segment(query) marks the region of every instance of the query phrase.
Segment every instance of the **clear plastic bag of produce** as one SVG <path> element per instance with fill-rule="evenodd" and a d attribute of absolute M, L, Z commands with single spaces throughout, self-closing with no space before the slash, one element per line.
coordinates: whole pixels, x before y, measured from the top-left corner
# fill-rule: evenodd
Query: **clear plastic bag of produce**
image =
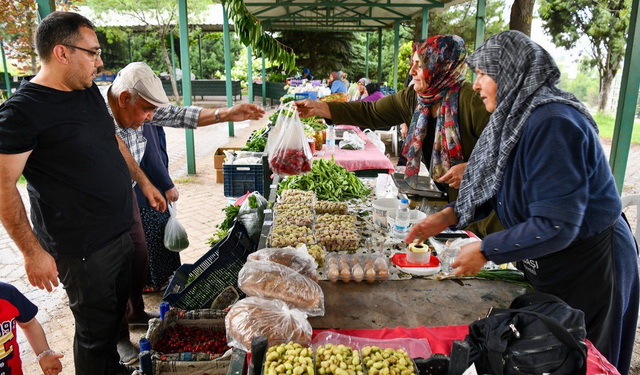
<path fill-rule="evenodd" d="M 254 191 L 243 201 L 238 214 L 237 219 L 243 223 L 249 235 L 253 241 L 257 243 L 261 232 L 264 219 L 264 210 L 268 207 L 268 202 L 259 192 Z"/>
<path fill-rule="evenodd" d="M 365 141 L 361 139 L 358 135 L 348 132 L 344 132 L 343 140 L 339 142 L 339 148 L 347 150 L 359 150 L 364 149 Z"/>
<path fill-rule="evenodd" d="M 305 276 L 290 268 L 281 264 L 265 260 L 248 262 L 242 268 L 238 276 L 238 286 L 246 295 L 267 298 L 278 299 L 288 304 L 291 308 L 295 308 L 300 310 L 311 316 L 323 316 L 325 311 L 324 306 L 324 297 L 323 292 L 319 285 L 310 278 Z"/>
<path fill-rule="evenodd" d="M 383 141 L 381 139 L 379 135 L 370 129 L 365 129 L 364 133 L 375 146 L 384 154 L 385 154 L 385 145 Z"/>
<path fill-rule="evenodd" d="M 292 341 L 302 344 L 310 344 L 312 335 L 312 328 L 305 313 L 299 310 L 290 308 L 283 301 L 257 297 L 248 297 L 234 304 L 226 316 L 225 321 L 228 345 L 237 348 L 247 351 L 251 351 L 251 341 L 254 336 L 267 336 L 270 345 Z"/>
<path fill-rule="evenodd" d="M 316 270 L 319 267 L 313 257 L 307 252 L 306 247 L 302 248 L 285 247 L 287 248 L 268 248 L 262 249 L 253 253 L 248 256 L 247 262 L 254 261 L 271 261 L 286 266 L 307 277 L 317 282 L 318 278 Z"/>
<path fill-rule="evenodd" d="M 285 105 L 281 111 L 276 122 L 276 126 L 270 134 L 267 145 L 269 164 L 273 172 L 281 176 L 286 176 L 299 175 L 311 171 L 311 167 L 313 155 L 304 132 L 303 124 L 300 120 L 297 110 L 293 106 L 293 101 Z"/>
<path fill-rule="evenodd" d="M 168 205 L 168 209 L 170 214 L 170 217 L 165 227 L 164 240 L 164 245 L 167 249 L 175 252 L 179 252 L 185 249 L 189 246 L 189 242 L 187 232 L 177 219 L 177 204 L 174 202 Z"/>

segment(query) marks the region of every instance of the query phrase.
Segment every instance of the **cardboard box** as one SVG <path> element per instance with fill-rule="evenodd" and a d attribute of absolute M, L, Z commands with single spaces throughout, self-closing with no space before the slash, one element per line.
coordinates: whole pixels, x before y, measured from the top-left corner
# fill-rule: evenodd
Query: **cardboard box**
<path fill-rule="evenodd" d="M 215 182 L 221 184 L 224 182 L 224 176 L 223 169 L 215 169 L 215 175 L 216 173 Z"/>
<path fill-rule="evenodd" d="M 222 166 L 226 157 L 223 151 L 224 150 L 239 150 L 242 148 L 240 147 L 225 147 L 223 148 L 219 148 L 215 151 L 214 156 L 214 169 L 222 171 L 223 167 Z M 221 178 L 216 182 L 221 183 L 222 183 L 222 178 Z"/>

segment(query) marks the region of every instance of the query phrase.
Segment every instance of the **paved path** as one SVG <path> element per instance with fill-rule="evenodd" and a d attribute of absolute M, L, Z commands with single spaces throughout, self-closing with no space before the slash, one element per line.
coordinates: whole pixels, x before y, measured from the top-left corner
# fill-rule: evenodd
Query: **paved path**
<path fill-rule="evenodd" d="M 229 202 L 224 196 L 222 185 L 214 183 L 213 154 L 218 147 L 243 145 L 251 132 L 265 124 L 266 118 L 258 122 L 237 123 L 235 127 L 236 138 L 228 138 L 228 126 L 224 124 L 197 129 L 195 133 L 196 166 L 197 174 L 189 177 L 186 172 L 186 152 L 184 131 L 179 129 L 167 129 L 168 152 L 170 156 L 170 172 L 180 192 L 180 198 L 178 202 L 179 218 L 189 234 L 191 246 L 180 254 L 183 263 L 192 263 L 201 257 L 209 248 L 205 243 L 214 230 L 214 226 L 223 220 L 222 210 Z M 62 288 L 58 287 L 51 293 L 34 288 L 28 282 L 24 269 L 22 255 L 8 236 L 4 228 L 0 224 L 0 254 L 2 271 L 0 280 L 13 284 L 40 308 L 37 318 L 43 325 L 51 346 L 55 351 L 65 353 L 63 374 L 73 374 L 73 352 L 72 347 L 74 324 L 68 305 L 68 300 Z M 640 146 L 634 145 L 631 149 L 624 190 L 624 194 L 640 194 Z M 19 332 L 19 344 L 21 348 L 25 374 L 39 374 L 39 369 L 33 364 L 34 356 L 22 332 Z M 155 307 L 162 297 L 158 295 L 145 296 L 146 304 L 151 308 Z M 634 359 L 636 364 L 633 373 L 640 374 L 640 349 L 635 354 Z M 135 342 L 145 331 L 140 329 L 133 332 L 132 338 Z M 21 186 L 20 191 L 27 205 L 25 186 Z M 610 141 L 604 140 L 603 144 L 608 151 L 610 147 Z M 634 221 L 637 213 L 629 212 Z"/>

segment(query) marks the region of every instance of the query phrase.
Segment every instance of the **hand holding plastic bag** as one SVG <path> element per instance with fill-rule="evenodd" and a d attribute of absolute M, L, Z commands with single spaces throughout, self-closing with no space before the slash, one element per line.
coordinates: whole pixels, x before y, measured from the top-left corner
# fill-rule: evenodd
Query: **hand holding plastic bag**
<path fill-rule="evenodd" d="M 164 240 L 164 245 L 167 249 L 175 252 L 179 252 L 185 249 L 189 246 L 189 242 L 187 232 L 177 219 L 177 205 L 175 201 L 167 206 L 170 214 L 170 217 L 165 227 Z"/>
<path fill-rule="evenodd" d="M 292 341 L 303 344 L 311 343 L 312 328 L 304 313 L 296 309 L 290 309 L 283 301 L 254 297 L 248 297 L 238 302 L 232 306 L 225 319 L 225 325 L 227 333 L 227 341 L 229 346 L 249 351 L 251 350 L 251 341 L 254 336 L 267 336 L 270 345 Z"/>
<path fill-rule="evenodd" d="M 313 156 L 297 111 L 293 106 L 294 102 L 290 102 L 283 107 L 276 121 L 276 126 L 269 136 L 267 146 L 269 165 L 274 172 L 282 176 L 298 175 L 310 171 Z"/>

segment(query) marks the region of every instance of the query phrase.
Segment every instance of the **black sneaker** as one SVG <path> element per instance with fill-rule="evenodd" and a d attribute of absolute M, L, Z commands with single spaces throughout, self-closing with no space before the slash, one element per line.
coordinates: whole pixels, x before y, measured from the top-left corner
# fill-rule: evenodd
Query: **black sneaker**
<path fill-rule="evenodd" d="M 138 361 L 139 349 L 130 342 L 129 338 L 123 338 L 118 341 L 117 346 L 117 350 L 120 357 L 120 362 L 126 365 L 130 365 L 135 363 Z"/>

